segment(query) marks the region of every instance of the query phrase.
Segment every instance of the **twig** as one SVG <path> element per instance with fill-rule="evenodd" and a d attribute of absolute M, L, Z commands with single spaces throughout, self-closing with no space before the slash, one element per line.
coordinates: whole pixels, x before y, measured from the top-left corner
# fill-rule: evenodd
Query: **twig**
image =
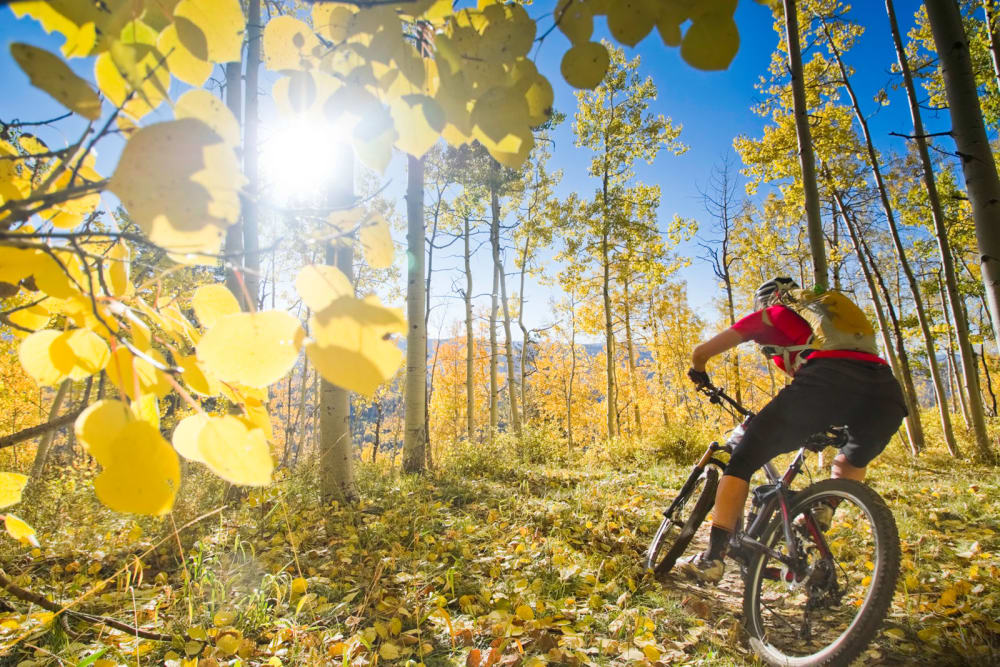
<path fill-rule="evenodd" d="M 10 447 L 24 441 L 29 440 L 53 430 L 61 428 L 73 422 L 82 412 L 87 406 L 82 406 L 42 424 L 27 428 L 12 434 L 0 437 L 0 449 Z"/>
<path fill-rule="evenodd" d="M 102 624 L 142 638 L 159 641 L 173 641 L 171 636 L 140 629 L 108 617 L 93 615 L 73 610 L 69 610 L 41 595 L 17 586 L 0 569 L 0 586 L 15 597 L 29 603 L 34 604 L 55 614 L 65 614 L 88 622 Z"/>
<path fill-rule="evenodd" d="M 86 592 L 66 605 L 61 607 L 43 597 L 29 591 L 18 590 L 57 607 L 53 612 L 56 616 L 66 613 L 96 623 L 101 623 L 117 629 L 123 629 L 131 634 L 141 633 L 140 637 L 165 641 L 173 641 L 172 637 L 165 635 L 158 635 L 154 637 L 146 637 L 147 631 L 140 630 L 106 617 L 96 616 L 75 611 L 70 608 L 77 605 L 100 591 L 129 567 L 127 564 L 103 580 L 95 584 Z M 221 506 L 186 523 L 178 530 L 182 531 L 193 525 L 222 512 L 226 506 Z M 135 558 L 140 559 L 144 558 L 166 542 L 173 538 L 175 533 L 171 533 L 158 541 Z M 15 645 L 30 635 L 31 631 L 28 631 L 6 644 L 3 650 L 8 651 Z M 10 586 L 14 586 L 0 569 L 0 586 L 12 592 Z M 28 600 L 43 606 L 41 602 L 34 600 Z"/>
<path fill-rule="evenodd" d="M 927 133 L 919 135 L 910 135 L 903 133 L 889 132 L 889 135 L 913 140 L 920 138 L 929 138 L 943 136 L 953 136 L 953 131 L 947 131 L 932 133 Z"/>

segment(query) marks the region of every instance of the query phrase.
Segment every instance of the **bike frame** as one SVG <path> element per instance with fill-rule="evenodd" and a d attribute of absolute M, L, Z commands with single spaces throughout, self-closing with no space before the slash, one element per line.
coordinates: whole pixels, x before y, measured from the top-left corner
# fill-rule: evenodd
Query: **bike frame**
<path fill-rule="evenodd" d="M 798 577 L 802 575 L 798 540 L 794 539 L 792 520 L 789 510 L 790 501 L 794 494 L 790 487 L 792 482 L 802 470 L 807 450 L 820 451 L 826 447 L 842 444 L 846 435 L 841 428 L 831 428 L 829 432 L 810 438 L 798 452 L 782 475 L 770 460 L 762 467 L 769 482 L 753 490 L 753 503 L 745 531 L 738 528 L 731 541 L 740 550 L 732 554 L 741 558 L 739 551 L 751 551 L 763 553 L 783 563 Z M 724 471 L 725 464 L 713 456 L 720 451 L 732 454 L 732 445 L 720 445 L 717 441 L 711 443 L 696 465 L 683 489 L 694 485 L 706 467 L 712 463 Z M 759 540 L 777 511 L 781 513 L 785 542 L 790 550 L 788 555 L 781 554 Z M 717 387 L 710 385 L 700 388 L 712 403 L 720 404 L 725 403 L 743 417 L 752 418 L 755 414 Z M 807 512 L 805 526 L 823 558 L 832 557 L 825 537 L 819 529 L 812 514 Z M 677 503 L 676 498 L 666 513 L 669 517 Z"/>

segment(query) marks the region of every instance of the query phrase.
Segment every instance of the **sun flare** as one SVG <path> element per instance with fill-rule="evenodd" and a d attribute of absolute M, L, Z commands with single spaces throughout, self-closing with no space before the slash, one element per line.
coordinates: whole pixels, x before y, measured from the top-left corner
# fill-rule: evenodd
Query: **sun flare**
<path fill-rule="evenodd" d="M 348 136 L 348 127 L 343 123 L 334 124 L 295 119 L 276 127 L 264 143 L 260 164 L 266 195 L 272 200 L 282 205 L 301 204 L 322 200 L 333 183 L 348 176 L 349 162 L 345 158 L 344 144 Z"/>

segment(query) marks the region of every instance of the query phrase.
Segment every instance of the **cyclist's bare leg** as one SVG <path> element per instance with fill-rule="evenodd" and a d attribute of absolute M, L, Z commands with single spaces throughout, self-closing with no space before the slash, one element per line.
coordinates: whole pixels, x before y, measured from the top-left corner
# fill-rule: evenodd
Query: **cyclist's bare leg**
<path fill-rule="evenodd" d="M 745 504 L 749 491 L 749 486 L 748 482 L 738 477 L 727 475 L 723 475 L 718 486 L 715 504 L 712 512 L 713 526 L 719 527 L 730 533 L 734 532 Z"/>
<path fill-rule="evenodd" d="M 843 478 L 855 480 L 860 482 L 864 480 L 866 473 L 866 467 L 857 467 L 851 464 L 843 454 L 839 453 L 834 458 L 831 468 L 831 478 Z M 720 483 L 719 491 L 722 488 Z"/>

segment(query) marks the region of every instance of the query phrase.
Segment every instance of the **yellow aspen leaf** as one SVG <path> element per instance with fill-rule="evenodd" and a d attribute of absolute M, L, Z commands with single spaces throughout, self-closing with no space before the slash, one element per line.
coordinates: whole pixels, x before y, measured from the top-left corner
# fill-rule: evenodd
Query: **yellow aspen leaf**
<path fill-rule="evenodd" d="M 212 63 L 194 55 L 179 39 L 176 26 L 172 24 L 166 27 L 160 34 L 157 40 L 157 50 L 166 57 L 166 65 L 172 75 L 179 80 L 196 87 L 202 86 L 211 74 L 213 67 Z"/>
<path fill-rule="evenodd" d="M 534 612 L 530 606 L 522 604 L 523 605 L 518 606 L 515 612 L 516 616 L 523 621 L 529 621 L 535 618 Z"/>
<path fill-rule="evenodd" d="M 119 400 L 103 399 L 89 406 L 78 416 L 74 424 L 76 438 L 90 455 L 103 465 L 110 460 L 111 453 L 110 445 L 129 423 L 136 420 L 136 416 L 127 404 Z"/>
<path fill-rule="evenodd" d="M 682 35 L 680 26 L 684 19 L 669 11 L 663 10 L 658 21 L 657 27 L 662 40 L 666 46 L 675 47 L 679 46 L 682 41 Z"/>
<path fill-rule="evenodd" d="M 400 149 L 418 158 L 422 157 L 438 139 L 445 125 L 445 113 L 436 100 L 425 95 L 406 95 L 391 102 L 390 111 L 398 136 L 396 144 Z"/>
<path fill-rule="evenodd" d="M 642 651 L 646 658 L 652 662 L 657 662 L 660 658 L 661 654 L 658 648 L 652 644 L 648 644 L 642 647 Z"/>
<path fill-rule="evenodd" d="M 172 508 L 175 496 L 180 484 L 180 468 L 176 453 L 160 434 L 158 430 L 146 421 L 132 421 L 126 425 L 108 445 L 106 461 L 101 461 L 103 471 L 94 479 L 94 488 L 99 501 L 114 511 L 158 516 L 168 512 Z"/>
<path fill-rule="evenodd" d="M 254 387 L 265 387 L 280 379 L 293 367 L 305 335 L 297 319 L 284 311 L 267 311 L 258 313 L 239 313 L 222 316 L 203 336 L 196 347 L 198 358 L 209 372 L 224 382 L 234 382 Z"/>
<path fill-rule="evenodd" d="M 81 380 L 99 372 L 106 367 L 110 359 L 110 351 L 106 342 L 99 335 L 88 329 L 74 329 L 63 333 L 53 343 L 53 355 L 61 359 L 65 352 L 56 348 L 63 345 L 68 346 L 69 352 L 73 359 L 73 365 L 68 374 L 72 380 Z"/>
<path fill-rule="evenodd" d="M 234 624 L 236 618 L 236 614 L 230 610 L 221 610 L 213 616 L 213 625 L 216 627 L 223 627 Z"/>
<path fill-rule="evenodd" d="M 472 120 L 475 125 L 474 135 L 486 148 L 504 152 L 516 152 L 521 149 L 522 137 L 529 131 L 528 122 L 529 110 L 527 101 L 522 93 L 515 88 L 497 87 L 482 96 L 476 103 L 472 113 Z"/>
<path fill-rule="evenodd" d="M 180 340 L 195 343 L 200 337 L 198 331 L 195 327 L 187 318 L 181 310 L 176 300 L 161 310 L 164 329 L 177 336 Z"/>
<path fill-rule="evenodd" d="M 926 643 L 934 643 L 941 637 L 941 628 L 933 626 L 928 626 L 917 631 L 917 635 L 920 640 Z"/>
<path fill-rule="evenodd" d="M 335 300 L 341 297 L 354 295 L 354 288 L 347 276 L 339 269 L 333 266 L 315 264 L 306 266 L 300 271 L 295 280 L 295 287 L 297 292 L 307 306 L 314 311 L 319 311 L 326 307 Z"/>
<path fill-rule="evenodd" d="M 126 114 L 134 119 L 140 119 L 152 111 L 168 98 L 168 90 L 170 83 L 170 74 L 167 68 L 161 61 L 161 56 L 154 46 L 156 33 L 140 22 L 130 23 L 130 27 L 142 25 L 141 29 L 124 30 L 120 39 L 111 40 L 108 51 L 99 55 L 95 62 L 95 80 L 99 88 L 112 103 L 121 107 Z"/>
<path fill-rule="evenodd" d="M 0 508 L 4 508 L 19 503 L 22 497 L 22 492 L 28 481 L 28 477 L 22 474 L 9 472 L 0 472 Z"/>
<path fill-rule="evenodd" d="M 394 248 L 388 224 L 381 214 L 375 214 L 362 225 L 359 234 L 359 239 L 367 262 L 372 268 L 379 269 L 387 268 L 392 265 L 394 256 Z"/>
<path fill-rule="evenodd" d="M 110 291 L 110 296 L 123 297 L 134 291 L 130 281 L 130 251 L 127 245 L 119 239 L 109 250 L 107 256 L 109 260 L 107 285 Z"/>
<path fill-rule="evenodd" d="M 157 398 L 155 394 L 143 394 L 139 398 L 132 402 L 131 409 L 139 419 L 151 424 L 159 430 L 160 424 L 160 412 Z"/>
<path fill-rule="evenodd" d="M 379 648 L 379 656 L 385 660 L 397 660 L 400 656 L 400 649 L 398 645 L 394 643 L 382 643 Z"/>
<path fill-rule="evenodd" d="M 39 385 L 46 386 L 55 385 L 67 377 L 75 364 L 75 359 L 70 348 L 65 345 L 53 345 L 63 333 L 55 330 L 45 329 L 34 333 L 26 337 L 21 343 L 18 349 L 20 363 L 27 374 L 35 380 Z"/>
<path fill-rule="evenodd" d="M 211 417 L 201 428 L 198 437 L 198 448 L 203 461 L 216 475 L 234 484 L 254 486 L 265 486 L 270 484 L 273 465 L 269 447 L 262 429 L 249 429 L 246 424 L 236 417 L 227 415 L 220 417 Z"/>
<path fill-rule="evenodd" d="M 196 317 L 203 328 L 210 329 L 223 316 L 240 312 L 240 306 L 235 296 L 222 284 L 211 284 L 198 287 L 194 293 L 191 300 Z"/>
<path fill-rule="evenodd" d="M 192 54 L 199 59 L 217 63 L 232 62 L 240 59 L 245 21 L 239 0 L 183 0 L 176 5 L 173 12 L 178 38 Z"/>
<path fill-rule="evenodd" d="M 220 98 L 206 90 L 197 87 L 185 93 L 174 103 L 174 115 L 176 119 L 193 118 L 200 120 L 210 127 L 225 143 L 234 148 L 238 147 L 241 143 L 240 126 L 232 111 L 224 104 Z"/>
<path fill-rule="evenodd" d="M 659 10 L 660 1 L 642 0 L 618 0 L 608 4 L 607 13 L 608 27 L 613 37 L 618 41 L 629 46 L 634 46 L 646 36 L 655 25 Z"/>
<path fill-rule="evenodd" d="M 349 35 L 354 16 L 358 10 L 355 6 L 331 3 L 313 3 L 311 12 L 312 24 L 321 35 L 335 44 L 339 44 L 347 39 Z"/>
<path fill-rule="evenodd" d="M 44 91 L 67 108 L 90 120 L 97 120 L 101 114 L 101 103 L 97 94 L 88 83 L 78 76 L 57 56 L 43 49 L 22 43 L 13 43 L 10 48 L 13 57 L 23 71 L 28 75 L 32 85 Z"/>
<path fill-rule="evenodd" d="M 606 48 L 603 44 L 596 42 L 583 42 L 572 47 L 565 53 L 562 59 L 560 69 L 565 80 L 572 86 L 579 89 L 593 89 L 601 83 L 610 65 L 610 57 Z"/>
<path fill-rule="evenodd" d="M 550 83 L 544 76 L 536 73 L 528 82 L 524 93 L 528 108 L 528 125 L 533 126 L 541 125 L 551 117 L 554 100 L 554 93 Z"/>
<path fill-rule="evenodd" d="M 526 162 L 534 146 L 534 137 L 532 132 L 526 128 L 521 136 L 517 137 L 518 143 L 518 147 L 512 151 L 508 151 L 502 150 L 497 147 L 486 146 L 491 156 L 501 164 L 512 169 L 518 169 Z M 515 135 L 511 135 L 507 139 L 508 141 Z"/>
<path fill-rule="evenodd" d="M 273 71 L 302 69 L 311 57 L 315 48 L 320 44 L 312 29 L 306 23 L 287 15 L 280 15 L 270 20 L 264 28 L 262 39 L 264 62 L 267 68 Z"/>
<path fill-rule="evenodd" d="M 740 40 L 738 29 L 732 15 L 724 12 L 714 12 L 698 17 L 686 31 L 681 42 L 681 56 L 688 64 L 699 69 L 711 71 L 727 69 L 738 51 Z"/>
<path fill-rule="evenodd" d="M 308 586 L 308 583 L 306 579 L 302 577 L 298 577 L 293 579 L 291 583 L 291 591 L 293 594 L 300 595 L 304 594 L 307 590 Z"/>
<path fill-rule="evenodd" d="M 141 357 L 135 357 L 125 346 L 120 346 L 112 354 L 107 369 L 108 377 L 125 392 L 129 399 L 136 399 L 136 383 L 140 395 L 144 393 L 154 393 L 161 398 L 170 393 L 172 388 L 163 375 L 163 372 Z M 150 350 L 145 353 L 159 364 L 166 365 L 165 360 L 160 352 L 156 350 Z"/>
<path fill-rule="evenodd" d="M 222 385 L 213 377 L 205 373 L 204 369 L 197 359 L 196 355 L 179 356 L 178 363 L 184 371 L 182 375 L 184 381 L 191 390 L 195 393 L 204 396 L 217 396 L 222 390 Z"/>
<path fill-rule="evenodd" d="M 557 3 L 553 16 L 558 22 L 558 29 L 574 44 L 590 41 L 593 31 L 593 14 L 592 3 L 582 2 L 578 0 L 561 0 Z"/>
<path fill-rule="evenodd" d="M 205 461 L 200 452 L 198 441 L 202 428 L 208 423 L 209 417 L 201 412 L 180 420 L 175 428 L 171 441 L 176 451 L 187 459 L 204 463 Z"/>
<path fill-rule="evenodd" d="M 352 139 L 352 145 L 360 161 L 369 168 L 379 173 L 384 173 L 392 157 L 392 149 L 399 135 L 394 125 L 391 114 L 381 106 L 365 115 L 355 127 Z"/>
<path fill-rule="evenodd" d="M 273 428 L 270 417 L 266 407 L 263 403 L 250 399 L 245 403 L 244 408 L 246 415 L 243 422 L 250 428 L 258 428 L 263 431 L 266 439 L 273 440 Z"/>
<path fill-rule="evenodd" d="M 203 256 L 219 252 L 225 227 L 236 220 L 239 212 L 238 193 L 245 182 L 233 152 L 208 125 L 198 119 L 186 118 L 145 126 L 132 135 L 124 149 L 109 187 L 119 198 L 150 241 L 170 251 L 175 259 L 186 254 L 194 262 L 215 262 L 214 258 Z"/>
<path fill-rule="evenodd" d="M 326 222 L 341 232 L 353 232 L 359 225 L 362 218 L 363 212 L 360 207 L 354 207 L 347 209 L 335 210 L 328 215 Z"/>
<path fill-rule="evenodd" d="M 323 377 L 333 384 L 369 396 L 397 370 L 402 360 L 402 352 L 388 335 L 405 332 L 406 324 L 401 310 L 383 307 L 376 297 L 363 300 L 344 296 L 310 318 L 310 329 L 313 341 L 306 346 L 307 356 Z"/>
<path fill-rule="evenodd" d="M 0 281 L 14 284 L 31 275 L 44 264 L 45 259 L 49 257 L 37 249 L 25 249 L 0 245 Z"/>
<path fill-rule="evenodd" d="M 27 15 L 38 21 L 46 32 L 57 32 L 65 35 L 66 41 L 60 49 L 65 57 L 80 57 L 89 55 L 96 44 L 96 30 L 98 23 L 102 30 L 106 29 L 111 18 L 110 12 L 99 10 L 97 5 L 90 3 L 79 3 L 70 1 L 58 2 L 46 2 L 36 0 L 14 2 L 9 6 L 17 18 Z"/>
<path fill-rule="evenodd" d="M 241 643 L 241 639 L 233 634 L 227 633 L 227 634 L 220 635 L 216 641 L 216 648 L 223 654 L 229 656 L 235 654 L 239 648 Z"/>
<path fill-rule="evenodd" d="M 5 520 L 5 527 L 9 536 L 23 544 L 32 546 L 36 548 L 40 546 L 33 528 L 23 520 L 11 514 L 7 514 Z"/>

